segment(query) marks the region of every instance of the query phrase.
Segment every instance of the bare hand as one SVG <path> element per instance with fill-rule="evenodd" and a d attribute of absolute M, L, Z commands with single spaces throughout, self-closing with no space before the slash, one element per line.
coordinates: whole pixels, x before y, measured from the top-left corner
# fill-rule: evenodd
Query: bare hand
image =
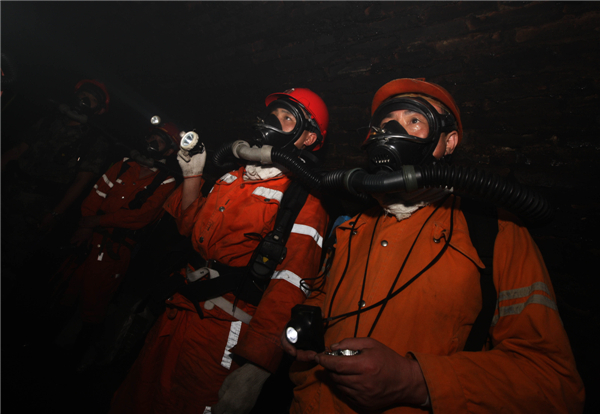
<path fill-rule="evenodd" d="M 426 401 L 428 394 L 424 378 L 417 361 L 406 358 L 379 342 L 370 338 L 349 338 L 331 346 L 332 350 L 341 349 L 361 350 L 360 354 L 353 356 L 332 356 L 324 354 L 318 354 L 315 359 L 318 363 L 329 371 L 330 378 L 335 386 L 356 406 L 369 409 L 383 409 L 391 406 L 402 405 L 413 405 L 420 406 Z"/>
<path fill-rule="evenodd" d="M 315 361 L 315 358 L 317 354 L 315 351 L 309 350 L 300 350 L 293 346 L 286 338 L 285 333 L 285 329 L 281 336 L 281 343 L 284 351 L 293 357 L 297 360 L 303 362 L 311 362 Z"/>
<path fill-rule="evenodd" d="M 93 229 L 89 228 L 83 228 L 79 227 L 75 232 L 72 237 L 70 241 L 71 244 L 75 244 L 76 246 L 80 246 L 82 243 L 89 244 L 91 241 L 93 233 Z"/>
<path fill-rule="evenodd" d="M 56 217 L 51 213 L 49 213 L 44 216 L 39 226 L 39 229 L 44 232 L 49 231 L 53 228 L 56 223 Z"/>
<path fill-rule="evenodd" d="M 80 219 L 79 223 L 79 227 L 82 228 L 87 228 L 92 229 L 95 227 L 99 226 L 100 222 L 100 216 L 85 216 Z"/>

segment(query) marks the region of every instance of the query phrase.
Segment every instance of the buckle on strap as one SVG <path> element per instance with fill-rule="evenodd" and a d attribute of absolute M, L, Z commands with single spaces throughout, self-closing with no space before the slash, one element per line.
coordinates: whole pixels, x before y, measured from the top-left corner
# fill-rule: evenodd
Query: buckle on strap
<path fill-rule="evenodd" d="M 211 280 L 219 276 L 219 273 L 215 270 L 208 267 L 202 267 L 194 271 L 193 272 L 188 266 L 186 269 L 186 278 L 190 284 L 208 275 Z"/>
<path fill-rule="evenodd" d="M 244 323 L 249 324 L 252 317 L 247 313 L 234 305 L 221 296 L 218 297 L 207 299 L 204 304 L 204 308 L 208 310 L 212 309 L 215 305 L 231 316 Z M 210 279 L 214 279 L 220 276 L 217 271 L 208 267 L 203 267 L 193 271 L 188 267 L 186 270 L 186 278 L 190 284 L 208 275 Z"/>

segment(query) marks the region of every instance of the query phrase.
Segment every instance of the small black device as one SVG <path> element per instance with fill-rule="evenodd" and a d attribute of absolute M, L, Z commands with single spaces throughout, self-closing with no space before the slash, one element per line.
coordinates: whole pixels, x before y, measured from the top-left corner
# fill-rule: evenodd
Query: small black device
<path fill-rule="evenodd" d="M 320 308 L 315 306 L 301 305 L 296 305 L 292 310 L 291 320 L 287 324 L 285 330 L 285 335 L 287 340 L 298 349 L 305 350 L 312 350 L 319 353 L 325 351 L 324 340 L 324 327 Z"/>

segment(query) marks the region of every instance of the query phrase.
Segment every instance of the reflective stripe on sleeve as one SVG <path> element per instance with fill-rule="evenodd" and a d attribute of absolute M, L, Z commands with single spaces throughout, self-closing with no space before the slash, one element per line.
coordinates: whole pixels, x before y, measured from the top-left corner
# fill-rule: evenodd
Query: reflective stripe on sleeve
<path fill-rule="evenodd" d="M 532 293 L 537 290 L 542 291 L 550 295 L 550 291 L 548 287 L 545 283 L 541 282 L 537 282 L 528 287 L 521 288 L 505 291 L 501 291 L 498 296 L 498 300 L 500 301 L 512 299 L 523 298 L 528 297 Z"/>
<path fill-rule="evenodd" d="M 277 190 L 271 189 L 264 187 L 257 187 L 253 192 L 254 195 L 260 196 L 269 199 L 276 200 L 279 202 L 281 202 L 283 196 L 283 192 Z"/>
<path fill-rule="evenodd" d="M 110 188 L 112 188 L 114 185 L 108 178 L 105 173 L 102 177 L 105 182 L 109 187 Z"/>
<path fill-rule="evenodd" d="M 210 406 L 206 406 L 204 412 L 203 410 L 203 414 L 212 414 L 212 411 Z"/>
<path fill-rule="evenodd" d="M 322 248 L 323 240 L 322 236 L 319 234 L 317 230 L 309 226 L 298 224 L 294 224 L 291 233 L 294 233 L 307 235 L 313 238 L 320 248 Z"/>
<path fill-rule="evenodd" d="M 242 321 L 232 321 L 226 347 L 221 363 L 221 365 L 227 369 L 230 369 L 232 361 L 230 349 L 236 345 L 238 341 L 241 329 Z"/>
<path fill-rule="evenodd" d="M 162 182 L 161 185 L 164 185 L 175 181 L 175 178 L 171 177 L 172 178 L 169 178 Z"/>
<path fill-rule="evenodd" d="M 536 291 L 541 291 L 550 294 L 550 290 L 546 284 L 542 282 L 537 282 L 531 285 L 532 286 L 505 291 L 501 291 L 498 296 L 499 303 L 506 300 L 524 298 L 529 297 L 525 302 L 506 306 L 498 306 L 498 314 L 493 317 L 492 326 L 496 325 L 500 317 L 519 314 L 523 311 L 525 307 L 531 304 L 537 304 L 545 306 L 558 312 L 558 309 L 555 301 L 547 296 L 540 294 L 532 294 Z"/>
<path fill-rule="evenodd" d="M 96 185 L 98 184 L 94 185 L 94 188 L 96 192 L 100 197 L 105 198 L 107 197 L 107 194 L 103 192 L 99 191 L 98 185 Z"/>
<path fill-rule="evenodd" d="M 280 279 L 285 280 L 303 291 L 303 292 L 308 298 L 310 292 L 302 281 L 300 277 L 294 273 L 288 270 L 283 270 L 279 271 L 275 271 L 273 274 L 272 279 Z"/>

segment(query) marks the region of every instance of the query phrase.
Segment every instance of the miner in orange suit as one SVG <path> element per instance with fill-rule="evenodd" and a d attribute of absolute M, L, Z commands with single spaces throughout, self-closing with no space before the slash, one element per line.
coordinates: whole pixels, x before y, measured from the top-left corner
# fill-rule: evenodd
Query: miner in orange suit
<path fill-rule="evenodd" d="M 125 158 L 114 165 L 99 179 L 82 205 L 82 218 L 71 240 L 74 245 L 90 244 L 90 252 L 81 265 L 67 261 L 61 272 L 63 278 L 68 278 L 67 287 L 60 300 L 61 307 L 68 307 L 78 304 L 83 326 L 80 337 L 86 337 L 86 343 L 99 331 L 110 301 L 121 283 L 128 269 L 132 253 L 144 228 L 158 219 L 164 212 L 162 205 L 176 187 L 176 180 L 166 169 L 150 166 L 164 163 L 167 157 L 174 155 L 178 150 L 180 131 L 173 123 L 153 127 L 144 139 L 146 151 L 143 155 L 138 152 L 135 158 Z"/>
<path fill-rule="evenodd" d="M 212 274 L 189 285 L 206 283 L 202 298 L 195 298 L 178 293 L 168 300 L 167 309 L 148 335 L 145 345 L 128 376 L 115 395 L 110 413 L 209 413 L 250 412 L 266 379 L 278 369 L 283 353 L 278 336 L 290 315 L 291 308 L 305 300 L 310 282 L 302 279 L 313 277 L 318 271 L 324 235 L 328 219 L 321 201 L 312 194 L 308 194 L 294 221 L 286 243 L 287 255 L 276 267 L 266 282 L 254 278 L 246 270 L 260 245 L 274 229 L 278 212 L 294 181 L 292 174 L 276 163 L 260 164 L 253 162 L 223 175 L 204 198 L 200 192 L 206 153 L 184 150 L 183 145 L 178 157 L 185 178 L 183 184 L 174 192 L 165 205 L 166 210 L 176 218 L 182 234 L 191 236 L 195 250 L 200 253 L 206 266 L 187 270 L 187 280 L 192 282 L 192 275 L 199 271 Z M 265 149 L 269 146 L 290 152 L 290 157 L 296 160 L 320 148 L 326 135 L 329 117 L 326 105 L 318 95 L 306 88 L 295 88 L 266 97 L 266 115 L 256 127 L 261 136 L 254 146 Z M 228 280 L 233 280 L 232 289 L 208 288 Z"/>
<path fill-rule="evenodd" d="M 410 170 L 404 166 L 433 166 L 445 164 L 462 139 L 462 128 L 458 106 L 446 89 L 422 79 L 396 79 L 384 85 L 374 96 L 370 133 L 363 146 L 368 155 L 373 179 L 384 184 L 372 192 L 380 205 L 351 218 L 336 229 L 336 249 L 324 292 L 315 292 L 303 305 L 315 307 L 315 318 L 323 317 L 328 325 L 321 338 L 326 351 L 303 345 L 304 341 L 294 328 L 299 321 L 291 320 L 281 339 L 286 351 L 297 358 L 291 369 L 291 378 L 296 385 L 291 413 L 420 413 L 428 410 L 437 413 L 582 413 L 585 391 L 567 337 L 557 310 L 556 297 L 540 252 L 526 229 L 515 216 L 495 207 L 497 215 L 492 221 L 497 231 L 492 247 L 490 283 L 495 291 L 490 301 L 484 301 L 484 264 L 471 236 L 481 233 L 467 225 L 465 209 L 467 201 L 447 187 L 386 191 L 385 177 L 396 177 L 395 172 Z M 483 303 L 491 303 L 488 323 L 483 325 L 483 340 L 471 341 Z M 302 311 L 311 316 L 312 307 Z"/>

